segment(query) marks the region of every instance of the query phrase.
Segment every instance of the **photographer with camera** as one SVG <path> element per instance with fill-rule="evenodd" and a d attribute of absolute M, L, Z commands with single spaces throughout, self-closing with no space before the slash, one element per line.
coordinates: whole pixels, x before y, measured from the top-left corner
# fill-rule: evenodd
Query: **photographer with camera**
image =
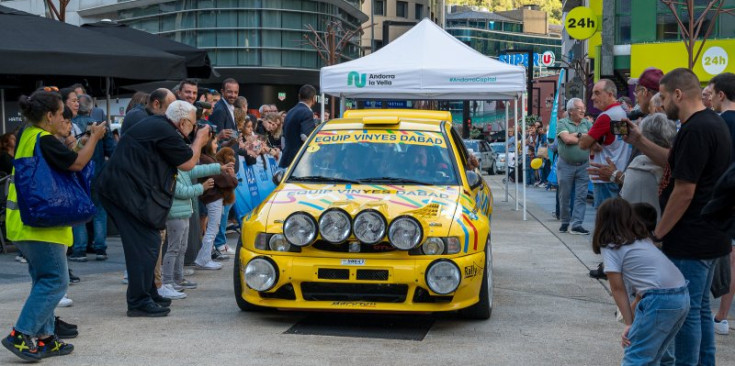
<path fill-rule="evenodd" d="M 175 101 L 167 108 L 165 116 L 152 116 L 143 120 L 144 127 L 131 129 L 122 137 L 115 153 L 110 159 L 95 183 L 101 202 L 120 231 L 125 255 L 129 281 L 127 294 L 128 316 L 160 317 L 168 314 L 170 301 L 160 296 L 154 283 L 154 271 L 161 243 L 161 230 L 165 229 L 165 225 L 173 199 L 177 169 L 189 172 L 199 161 L 201 149 L 209 140 L 210 128 L 206 125 L 199 129 L 190 147 L 186 138 L 195 126 L 196 108 L 187 102 Z"/>
<path fill-rule="evenodd" d="M 93 246 L 97 260 L 107 260 L 107 255 L 106 251 L 107 247 L 106 241 L 107 231 L 107 214 L 99 199 L 96 188 L 92 186 L 92 199 L 96 209 L 96 213 L 93 219 L 93 236 L 94 234 Z M 78 97 L 79 101 L 79 106 L 78 115 L 72 119 L 73 124 L 82 129 L 82 137 L 79 144 L 83 146 L 90 135 L 91 127 L 96 122 L 90 115 L 94 107 L 93 99 L 89 95 L 83 94 Z M 106 162 L 106 159 L 112 157 L 116 144 L 108 127 L 105 127 L 106 131 L 104 135 L 99 141 L 96 146 L 92 156 L 95 166 L 93 182 L 102 170 Z M 69 261 L 86 262 L 87 258 L 86 251 L 88 236 L 86 225 L 80 225 L 74 228 L 74 244 Z"/>

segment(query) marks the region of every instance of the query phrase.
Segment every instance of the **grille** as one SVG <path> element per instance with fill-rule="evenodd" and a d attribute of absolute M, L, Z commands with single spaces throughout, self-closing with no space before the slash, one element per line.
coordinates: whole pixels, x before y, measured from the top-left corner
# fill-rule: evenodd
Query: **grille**
<path fill-rule="evenodd" d="M 435 203 L 431 203 L 417 210 L 413 211 L 413 214 L 417 216 L 426 216 L 430 217 L 437 216 L 439 213 L 439 204 Z"/>
<path fill-rule="evenodd" d="M 318 271 L 318 279 L 337 280 L 349 280 L 349 269 L 335 269 L 319 268 Z"/>
<path fill-rule="evenodd" d="M 383 281 L 387 281 L 389 276 L 389 270 L 357 270 L 356 279 L 359 280 Z"/>
<path fill-rule="evenodd" d="M 306 282 L 301 284 L 302 295 L 305 301 L 365 301 L 376 302 L 399 303 L 405 302 L 408 290 L 408 285 L 392 284 L 359 284 L 337 283 Z"/>
<path fill-rule="evenodd" d="M 413 301 L 415 303 L 444 303 L 453 301 L 453 296 L 433 296 L 426 290 L 420 287 L 417 287 L 414 294 Z"/>
<path fill-rule="evenodd" d="M 296 298 L 293 286 L 290 284 L 286 284 L 278 289 L 278 290 L 272 293 L 260 292 L 259 294 L 261 298 L 268 299 L 278 299 L 291 300 L 295 300 Z"/>

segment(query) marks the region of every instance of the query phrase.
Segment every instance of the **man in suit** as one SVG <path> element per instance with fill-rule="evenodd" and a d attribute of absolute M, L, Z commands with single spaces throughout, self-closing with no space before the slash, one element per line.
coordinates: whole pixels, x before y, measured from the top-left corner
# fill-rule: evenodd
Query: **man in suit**
<path fill-rule="evenodd" d="M 288 112 L 285 119 L 283 130 L 283 134 L 285 142 L 282 156 L 278 166 L 284 168 L 289 166 L 300 148 L 306 139 L 315 127 L 312 108 L 315 102 L 316 90 L 313 86 L 306 84 L 299 89 L 299 103 L 290 110 Z"/>
<path fill-rule="evenodd" d="M 219 140 L 226 140 L 232 138 L 237 128 L 234 118 L 234 112 L 235 106 L 239 93 L 239 84 L 234 78 L 228 78 L 223 81 L 221 92 L 222 97 L 215 105 L 209 119 L 209 123 L 215 125 Z"/>

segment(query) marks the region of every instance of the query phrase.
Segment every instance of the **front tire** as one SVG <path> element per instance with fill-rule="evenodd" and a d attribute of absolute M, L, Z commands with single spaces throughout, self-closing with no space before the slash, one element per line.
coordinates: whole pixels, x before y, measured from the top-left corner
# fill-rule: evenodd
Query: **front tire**
<path fill-rule="evenodd" d="M 238 242 L 235 256 L 233 273 L 234 291 L 236 302 L 241 311 L 245 311 L 249 312 L 256 311 L 262 311 L 266 308 L 254 305 L 246 301 L 242 296 L 242 282 L 241 277 L 242 275 L 240 257 L 240 253 L 242 245 L 241 238 Z"/>
<path fill-rule="evenodd" d="M 479 302 L 467 308 L 460 310 L 459 312 L 461 316 L 467 319 L 480 320 L 486 320 L 491 317 L 493 304 L 493 299 L 492 250 L 490 241 L 488 235 L 488 241 L 485 248 L 486 260 L 486 264 L 483 273 L 483 281 L 479 295 Z"/>

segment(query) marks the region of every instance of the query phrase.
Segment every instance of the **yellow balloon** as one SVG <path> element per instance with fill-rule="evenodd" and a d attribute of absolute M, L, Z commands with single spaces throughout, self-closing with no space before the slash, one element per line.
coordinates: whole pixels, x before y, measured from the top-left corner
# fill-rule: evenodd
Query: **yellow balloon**
<path fill-rule="evenodd" d="M 540 158 L 534 158 L 531 162 L 531 167 L 535 170 L 539 169 L 542 165 L 543 164 L 543 160 Z"/>

